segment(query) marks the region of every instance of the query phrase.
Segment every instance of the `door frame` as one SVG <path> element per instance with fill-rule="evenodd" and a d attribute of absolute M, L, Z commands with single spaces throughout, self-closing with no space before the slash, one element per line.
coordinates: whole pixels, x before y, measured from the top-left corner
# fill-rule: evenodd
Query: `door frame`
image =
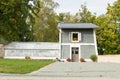
<path fill-rule="evenodd" d="M 78 47 L 79 49 L 79 55 L 78 53 L 79 56 L 79 60 L 81 57 L 81 52 L 80 54 L 81 49 L 80 51 L 80 45 L 70 45 L 70 57 L 72 60 L 72 47 Z M 81 60 L 77 61 L 80 62 L 80 61 Z"/>

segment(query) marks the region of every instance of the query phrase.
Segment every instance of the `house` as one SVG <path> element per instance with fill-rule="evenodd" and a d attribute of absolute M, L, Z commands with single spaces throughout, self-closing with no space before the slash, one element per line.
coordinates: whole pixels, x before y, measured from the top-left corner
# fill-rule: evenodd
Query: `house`
<path fill-rule="evenodd" d="M 25 59 L 26 56 L 28 56 L 32 59 L 55 59 L 59 57 L 59 43 L 53 42 L 13 42 L 8 45 L 4 47 L 5 55 L 4 53 L 4 58 L 17 59 Z"/>
<path fill-rule="evenodd" d="M 98 55 L 97 46 L 96 38 L 95 29 L 99 27 L 94 24 L 90 23 L 59 23 L 58 26 L 59 30 L 59 34 L 60 50 L 60 59 L 65 60 L 68 58 L 69 58 L 74 62 L 79 62 L 80 60 L 80 58 L 84 58 L 86 60 L 90 60 L 90 56 L 94 54 L 97 55 Z"/>

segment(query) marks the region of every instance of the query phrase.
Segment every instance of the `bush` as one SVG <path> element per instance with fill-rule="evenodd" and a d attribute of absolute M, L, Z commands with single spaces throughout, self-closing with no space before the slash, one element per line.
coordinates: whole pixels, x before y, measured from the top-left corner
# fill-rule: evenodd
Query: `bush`
<path fill-rule="evenodd" d="M 85 62 L 85 59 L 84 58 L 80 58 L 80 62 Z"/>
<path fill-rule="evenodd" d="M 0 59 L 4 59 L 5 58 L 1 56 Z"/>
<path fill-rule="evenodd" d="M 31 59 L 30 56 L 25 56 L 26 61 L 27 60 L 30 60 Z"/>
<path fill-rule="evenodd" d="M 90 59 L 94 62 L 98 61 L 97 60 L 97 56 L 93 54 L 93 55 L 90 56 Z"/>
<path fill-rule="evenodd" d="M 67 58 L 66 61 L 70 62 L 72 60 L 69 58 Z"/>

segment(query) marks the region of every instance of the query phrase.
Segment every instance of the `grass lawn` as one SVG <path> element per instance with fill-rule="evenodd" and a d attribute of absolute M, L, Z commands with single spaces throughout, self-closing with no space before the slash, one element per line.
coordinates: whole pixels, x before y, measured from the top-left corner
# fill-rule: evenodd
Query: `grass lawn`
<path fill-rule="evenodd" d="M 49 64 L 55 62 L 51 60 L 23 60 L 9 59 L 0 59 L 0 73 L 7 73 L 18 74 L 22 74 L 29 73 L 33 71 L 37 70 Z"/>

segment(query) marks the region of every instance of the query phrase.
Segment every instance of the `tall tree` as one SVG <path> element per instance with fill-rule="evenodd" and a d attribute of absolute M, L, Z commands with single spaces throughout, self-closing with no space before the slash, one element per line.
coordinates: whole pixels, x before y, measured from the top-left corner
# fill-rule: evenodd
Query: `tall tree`
<path fill-rule="evenodd" d="M 33 41 L 40 41 L 44 42 L 42 41 L 46 42 L 51 41 L 49 42 L 58 41 L 58 31 L 57 27 L 56 12 L 55 14 L 54 10 L 58 5 L 58 3 L 54 2 L 51 0 L 40 0 L 40 8 L 41 6 L 39 13 L 38 12 L 38 17 L 35 18 L 34 32 L 35 40 Z"/>
<path fill-rule="evenodd" d="M 115 41 L 116 45 L 116 53 L 119 54 L 120 54 L 119 51 L 120 53 L 120 44 L 119 46 L 120 42 L 120 0 L 118 0 L 114 2 L 113 6 L 112 6 L 109 4 L 108 4 L 106 16 L 107 15 L 110 17 L 111 23 L 112 24 L 115 26 L 114 31 L 115 29 L 115 33 L 117 36 Z"/>
<path fill-rule="evenodd" d="M 71 15 L 69 12 L 65 13 L 60 13 L 58 16 L 58 21 L 61 22 L 79 22 L 84 23 L 82 22 L 86 23 L 84 22 L 89 23 L 89 22 L 93 23 L 96 18 L 96 15 L 91 13 L 87 8 L 85 5 L 81 5 L 81 10 L 78 10 L 80 11 L 75 14 L 76 15 Z"/>
<path fill-rule="evenodd" d="M 76 18 L 75 19 L 74 15 L 71 15 L 70 12 L 65 12 L 67 13 L 59 13 L 58 18 L 57 16 L 58 22 L 75 22 Z"/>
<path fill-rule="evenodd" d="M 32 26 L 34 23 L 34 15 L 35 15 L 37 10 L 39 7 L 38 1 L 36 0 L 37 1 L 31 0 L 1 0 L 0 3 L 0 39 L 6 40 L 9 41 L 32 41 L 33 39 L 32 30 Z"/>
<path fill-rule="evenodd" d="M 75 16 L 76 18 L 76 22 L 80 22 L 89 23 L 89 22 L 93 23 L 96 17 L 96 15 L 91 13 L 87 8 L 86 5 L 81 5 L 81 10 L 79 10 L 78 14 L 77 12 Z"/>
<path fill-rule="evenodd" d="M 114 24 L 110 24 L 110 20 L 108 16 L 104 15 L 99 16 L 96 20 L 95 23 L 96 24 L 99 26 L 100 26 L 98 30 L 97 31 L 97 35 L 98 45 L 98 49 L 100 54 L 116 54 L 116 40 L 117 36 L 115 32 L 115 25 Z"/>
<path fill-rule="evenodd" d="M 96 19 L 95 24 L 96 24 L 101 27 L 97 30 L 98 49 L 100 54 L 120 54 L 119 51 L 120 53 L 120 44 L 119 46 L 120 42 L 120 26 L 119 21 L 120 23 L 120 16 L 119 18 L 120 14 L 119 15 L 120 7 L 120 0 L 116 1 L 113 5 L 112 7 L 109 3 L 107 9 L 107 13 L 104 15 L 100 16 Z"/>

